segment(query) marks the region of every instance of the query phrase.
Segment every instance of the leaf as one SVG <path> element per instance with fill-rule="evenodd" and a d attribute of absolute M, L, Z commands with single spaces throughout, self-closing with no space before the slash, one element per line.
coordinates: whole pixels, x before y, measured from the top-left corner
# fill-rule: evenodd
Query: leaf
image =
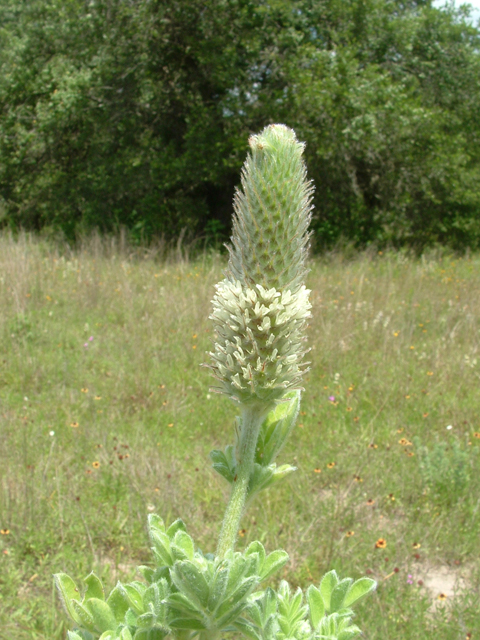
<path fill-rule="evenodd" d="M 281 568 L 288 562 L 289 558 L 288 553 L 283 550 L 275 550 L 267 556 L 260 570 L 260 580 L 262 581 L 268 578 Z"/>
<path fill-rule="evenodd" d="M 373 580 L 367 577 L 363 577 L 356 581 L 354 583 L 350 588 L 345 598 L 344 603 L 344 607 L 350 607 L 356 602 L 363 597 L 376 589 L 377 583 Z"/>
<path fill-rule="evenodd" d="M 95 628 L 102 633 L 109 630 L 112 631 L 117 627 L 116 619 L 108 604 L 103 600 L 96 598 L 91 598 L 84 604 L 93 617 Z"/>
<path fill-rule="evenodd" d="M 76 600 L 71 600 L 72 606 L 79 621 L 79 625 L 92 632 L 95 631 L 95 627 L 93 618 L 89 611 Z"/>
<path fill-rule="evenodd" d="M 69 631 L 68 630 L 67 635 L 68 640 L 82 640 L 81 636 L 79 635 L 74 631 Z"/>
<path fill-rule="evenodd" d="M 174 556 L 179 556 L 174 559 L 186 559 L 192 561 L 194 557 L 194 544 L 192 538 L 184 531 L 180 529 L 175 534 L 172 544 L 172 549 Z M 181 553 L 177 554 L 179 550 Z"/>
<path fill-rule="evenodd" d="M 172 580 L 179 591 L 198 604 L 204 609 L 207 605 L 209 594 L 209 586 L 203 574 L 195 564 L 189 561 L 176 562 L 172 571 Z"/>
<path fill-rule="evenodd" d="M 196 618 L 186 618 L 181 617 L 174 619 L 170 622 L 170 626 L 175 629 L 198 630 L 204 630 L 206 627 L 203 622 Z"/>
<path fill-rule="evenodd" d="M 120 582 L 118 582 L 115 588 L 111 592 L 108 597 L 107 603 L 111 610 L 118 624 L 124 621 L 125 615 L 129 608 L 129 601 L 127 596 Z"/>
<path fill-rule="evenodd" d="M 289 401 L 279 403 L 267 416 L 262 425 L 257 446 L 255 461 L 262 466 L 267 466 L 273 463 L 288 439 L 295 425 L 300 407 L 301 391 L 293 391 L 288 393 L 283 397 L 289 399 Z"/>
<path fill-rule="evenodd" d="M 178 518 L 180 519 L 175 520 L 168 528 L 166 532 L 168 536 L 172 541 L 175 536 L 176 534 L 179 530 L 186 532 L 186 526 L 182 519 Z"/>
<path fill-rule="evenodd" d="M 213 615 L 222 602 L 225 595 L 229 574 L 229 570 L 228 565 L 224 567 L 222 566 L 217 569 L 210 585 L 210 593 L 207 605 L 208 609 Z"/>
<path fill-rule="evenodd" d="M 148 523 L 149 533 L 152 533 L 154 531 L 159 531 L 165 533 L 165 526 L 164 522 L 162 518 L 156 514 L 148 514 Z"/>
<path fill-rule="evenodd" d="M 355 625 L 353 625 L 339 632 L 337 636 L 338 640 L 350 640 L 355 637 L 361 633 L 361 630 Z"/>
<path fill-rule="evenodd" d="M 325 607 L 323 599 L 319 590 L 314 585 L 310 585 L 306 593 L 307 601 L 309 606 L 310 618 L 311 623 L 314 630 L 316 630 L 319 624 L 325 613 Z"/>
<path fill-rule="evenodd" d="M 326 612 L 329 613 L 330 609 L 331 596 L 333 591 L 339 580 L 335 570 L 332 570 L 324 575 L 320 583 L 319 588 L 325 607 Z"/>
<path fill-rule="evenodd" d="M 67 612 L 76 624 L 81 624 L 80 618 L 78 617 L 72 604 L 73 599 L 78 600 L 80 595 L 75 583 L 67 574 L 60 573 L 54 575 L 54 580 L 56 585 L 64 607 Z"/>
<path fill-rule="evenodd" d="M 156 553 L 163 564 L 170 567 L 173 565 L 174 561 L 171 551 L 171 544 L 169 536 L 165 533 L 158 530 L 151 532 L 151 540 L 154 546 L 153 549 Z"/>
<path fill-rule="evenodd" d="M 123 588 L 127 597 L 129 603 L 133 610 L 138 614 L 144 613 L 143 600 L 143 590 L 139 590 L 134 583 L 130 584 L 123 585 Z"/>
<path fill-rule="evenodd" d="M 234 467 L 233 470 L 229 465 L 226 455 L 222 451 L 218 450 L 214 450 L 210 452 L 210 457 L 213 463 L 213 469 L 223 477 L 230 483 L 232 483 L 234 479 L 235 475 Z"/>
<path fill-rule="evenodd" d="M 99 578 L 92 572 L 83 580 L 87 585 L 87 589 L 84 598 L 84 602 L 92 597 L 97 598 L 103 600 L 105 599 L 105 595 L 104 591 L 103 586 Z"/>
<path fill-rule="evenodd" d="M 122 630 L 119 637 L 119 640 L 132 640 L 132 636 L 129 629 L 126 627 L 122 629 Z"/>
<path fill-rule="evenodd" d="M 344 607 L 344 603 L 345 597 L 349 590 L 353 582 L 352 578 L 345 578 L 340 582 L 336 585 L 331 594 L 330 605 L 330 612 L 338 612 Z"/>

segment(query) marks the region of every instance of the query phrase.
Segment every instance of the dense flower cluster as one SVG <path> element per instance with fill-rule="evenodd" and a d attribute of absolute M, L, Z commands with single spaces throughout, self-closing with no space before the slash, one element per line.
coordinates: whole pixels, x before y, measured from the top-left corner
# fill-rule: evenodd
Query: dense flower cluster
<path fill-rule="evenodd" d="M 309 291 L 303 285 L 295 294 L 288 290 L 280 292 L 273 288 L 268 290 L 257 284 L 255 288 L 244 288 L 238 280 L 235 284 L 225 279 L 216 286 L 217 291 L 213 301 L 214 310 L 211 316 L 216 334 L 215 350 L 211 353 L 214 375 L 222 384 L 214 390 L 225 393 L 242 404 L 251 404 L 259 401 L 269 403 L 281 398 L 287 389 L 298 387 L 306 363 L 301 363 L 305 350 L 303 346 L 303 331 L 306 321 L 310 316 L 311 305 L 308 299 Z"/>

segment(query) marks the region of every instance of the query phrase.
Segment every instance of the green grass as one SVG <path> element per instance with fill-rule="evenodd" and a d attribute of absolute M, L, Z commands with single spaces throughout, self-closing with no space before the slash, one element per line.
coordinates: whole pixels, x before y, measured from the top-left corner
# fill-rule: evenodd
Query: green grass
<path fill-rule="evenodd" d="M 214 285 L 222 276 L 223 258 L 207 254 L 192 262 L 179 254 L 171 258 L 95 238 L 73 252 L 23 236 L 15 241 L 5 235 L 0 238 L 0 639 L 64 639 L 68 623 L 52 586 L 52 573 L 65 571 L 78 581 L 93 569 L 109 584 L 134 577 L 135 565 L 151 561 L 146 534 L 146 515 L 155 509 L 167 522 L 181 516 L 203 550 L 213 551 L 228 493 L 226 483 L 211 470 L 207 452 L 232 442 L 235 407 L 228 400 L 209 392 L 209 370 L 199 369 L 213 340 L 208 315 Z M 270 550 L 283 546 L 291 556 L 283 577 L 305 587 L 331 568 L 355 578 L 367 573 L 380 581 L 378 591 L 358 608 L 358 622 L 368 640 L 398 640 L 479 638 L 480 536 L 480 396 L 478 392 L 480 365 L 480 255 L 458 259 L 439 254 L 415 260 L 398 253 L 356 255 L 347 261 L 338 254 L 312 264 L 307 286 L 312 289 L 313 316 L 309 330 L 311 370 L 306 378 L 300 422 L 280 459 L 299 467 L 278 489 L 264 491 L 245 514 L 240 547 L 257 538 Z M 376 548 L 378 539 L 386 540 L 386 548 Z"/>

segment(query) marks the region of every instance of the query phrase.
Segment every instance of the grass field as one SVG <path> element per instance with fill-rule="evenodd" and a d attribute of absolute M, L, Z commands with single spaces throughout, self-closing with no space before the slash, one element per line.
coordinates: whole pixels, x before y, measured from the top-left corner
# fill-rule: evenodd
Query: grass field
<path fill-rule="evenodd" d="M 199 365 L 207 360 L 213 334 L 208 319 L 214 283 L 222 278 L 223 257 L 206 254 L 192 261 L 179 251 L 166 258 L 162 251 L 130 249 L 118 241 L 94 238 L 72 251 L 23 236 L 16 240 L 0 235 L 0 636 L 1 640 L 64 639 L 68 624 L 52 584 L 52 574 L 63 570 L 79 581 L 93 568 L 111 587 L 118 578 L 133 579 L 136 564 L 150 562 L 146 533 L 146 515 L 154 510 L 167 521 L 182 517 L 201 548 L 213 552 L 227 496 L 227 484 L 211 470 L 207 453 L 233 441 L 234 405 L 209 391 L 210 377 Z M 313 316 L 309 330 L 311 370 L 305 380 L 301 419 L 280 461 L 294 463 L 299 469 L 278 489 L 264 491 L 245 515 L 239 545 L 259 538 L 269 550 L 282 546 L 291 556 L 283 576 L 305 587 L 331 568 L 355 578 L 368 574 L 380 581 L 377 592 L 358 608 L 358 623 L 368 640 L 480 639 L 480 256 L 456 258 L 439 254 L 416 259 L 394 252 L 356 255 L 348 259 L 336 254 L 312 263 L 307 286 L 312 289 Z"/>

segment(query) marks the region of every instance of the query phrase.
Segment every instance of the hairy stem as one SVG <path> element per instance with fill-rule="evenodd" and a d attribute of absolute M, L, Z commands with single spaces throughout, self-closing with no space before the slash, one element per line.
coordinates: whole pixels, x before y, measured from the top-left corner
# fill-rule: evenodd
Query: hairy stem
<path fill-rule="evenodd" d="M 257 407 L 243 408 L 241 433 L 237 453 L 236 477 L 232 485 L 232 490 L 223 521 L 217 551 L 217 557 L 224 557 L 227 552 L 234 549 L 247 496 L 249 481 L 254 468 L 254 459 L 256 446 L 261 425 L 266 413 L 265 409 Z"/>

